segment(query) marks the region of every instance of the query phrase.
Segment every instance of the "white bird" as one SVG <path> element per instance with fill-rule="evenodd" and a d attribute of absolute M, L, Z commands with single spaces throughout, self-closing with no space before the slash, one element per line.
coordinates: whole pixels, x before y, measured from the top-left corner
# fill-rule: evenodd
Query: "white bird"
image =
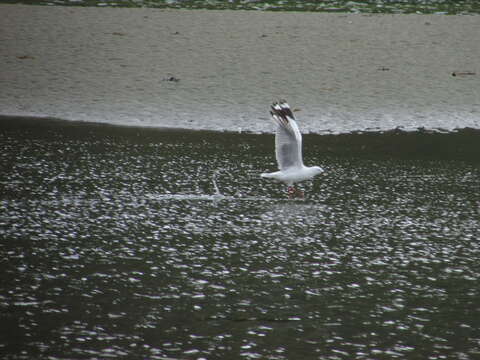
<path fill-rule="evenodd" d="M 310 179 L 317 175 L 321 174 L 324 170 L 318 166 L 308 167 L 303 164 L 302 153 L 302 136 L 300 132 L 294 116 L 288 104 L 284 100 L 277 103 L 272 103 L 270 113 L 274 121 L 277 125 L 275 140 L 275 150 L 279 171 L 270 173 L 262 173 L 261 177 L 266 178 L 270 178 L 287 184 L 289 198 L 299 197 L 303 197 L 303 192 L 294 188 L 292 184 L 302 181 Z"/>

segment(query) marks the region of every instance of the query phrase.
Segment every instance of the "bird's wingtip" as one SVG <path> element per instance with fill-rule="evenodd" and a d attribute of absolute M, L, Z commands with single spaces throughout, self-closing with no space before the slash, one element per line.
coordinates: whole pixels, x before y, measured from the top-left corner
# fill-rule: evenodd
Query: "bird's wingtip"
<path fill-rule="evenodd" d="M 277 102 L 273 102 L 271 106 L 271 110 L 270 112 L 273 118 L 274 117 L 276 116 L 282 119 L 288 123 L 288 119 L 295 120 L 295 117 L 292 112 L 289 105 L 286 101 L 286 100 L 282 99 Z"/>

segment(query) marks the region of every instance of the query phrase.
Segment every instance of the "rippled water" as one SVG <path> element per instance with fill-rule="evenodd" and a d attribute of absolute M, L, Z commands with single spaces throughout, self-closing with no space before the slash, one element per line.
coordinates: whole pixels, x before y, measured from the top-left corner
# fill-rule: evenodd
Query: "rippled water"
<path fill-rule="evenodd" d="M 433 156 L 429 160 L 409 153 L 405 156 L 342 155 L 321 151 L 323 136 L 306 139 L 306 163 L 324 166 L 326 175 L 304 185 L 307 200 L 287 201 L 284 187 L 258 178 L 258 173 L 275 168 L 272 136 L 176 132 L 70 123 L 7 121 L 0 122 L 0 174 L 1 198 L 0 237 L 1 271 L 0 296 L 1 318 L 0 351 L 3 359 L 63 358 L 237 359 L 473 359 L 480 355 L 479 281 L 480 231 L 480 165 L 477 158 L 449 160 Z"/>
<path fill-rule="evenodd" d="M 200 1 L 196 0 L 1 0 L 0 2 L 52 5 L 66 5 L 126 7 L 180 8 L 185 9 L 212 9 L 221 10 L 225 9 L 238 10 L 256 10 L 289 11 L 336 12 L 369 13 L 417 13 L 428 14 L 432 13 L 439 14 L 479 14 L 480 6 L 476 0 L 363 0 L 356 1 L 346 0 L 332 0 L 318 1 L 306 0 L 302 1 L 294 0 L 204 0 Z"/>

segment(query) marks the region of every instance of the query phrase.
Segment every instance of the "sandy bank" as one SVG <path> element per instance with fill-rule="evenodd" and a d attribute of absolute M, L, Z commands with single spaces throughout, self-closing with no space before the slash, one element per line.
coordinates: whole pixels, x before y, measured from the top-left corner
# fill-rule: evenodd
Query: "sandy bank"
<path fill-rule="evenodd" d="M 217 129 L 271 130 L 271 124 L 265 120 L 269 103 L 276 98 L 287 98 L 292 105 L 299 108 L 305 131 L 344 131 L 374 127 L 480 127 L 480 41 L 480 18 L 475 16 L 403 15 L 375 15 L 225 11 L 181 11 L 146 9 L 128 9 L 2 5 L 0 28 L 1 59 L 0 86 L 0 114 L 33 114 L 63 118 L 156 126 L 172 126 Z M 455 72 L 472 72 L 477 75 L 451 76 Z"/>

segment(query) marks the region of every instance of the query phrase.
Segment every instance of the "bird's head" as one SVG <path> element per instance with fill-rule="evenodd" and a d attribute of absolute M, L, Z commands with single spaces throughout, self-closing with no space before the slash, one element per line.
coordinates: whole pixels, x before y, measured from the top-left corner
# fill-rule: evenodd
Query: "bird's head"
<path fill-rule="evenodd" d="M 313 166 L 312 168 L 311 166 L 311 170 L 314 176 L 318 175 L 324 172 L 324 171 L 321 167 L 317 166 Z"/>

